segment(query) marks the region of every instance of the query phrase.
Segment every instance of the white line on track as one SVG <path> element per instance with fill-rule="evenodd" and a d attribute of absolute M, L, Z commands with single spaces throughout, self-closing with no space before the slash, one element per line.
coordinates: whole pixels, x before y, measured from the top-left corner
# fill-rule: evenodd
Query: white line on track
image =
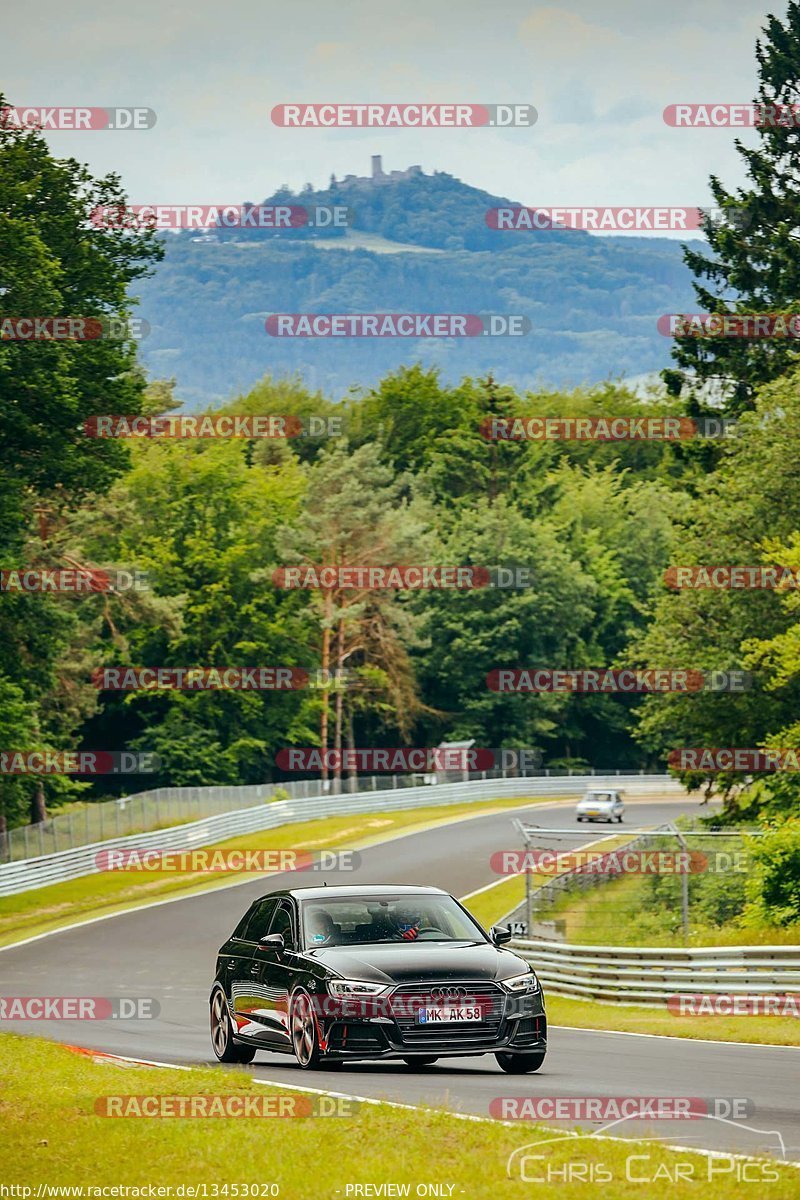
<path fill-rule="evenodd" d="M 594 1027 L 575 1027 L 550 1024 L 548 1028 L 587 1033 L 604 1033 L 619 1036 L 643 1037 L 678 1041 L 685 1045 L 694 1043 L 742 1047 L 773 1048 L 783 1050 L 800 1050 L 800 1046 L 777 1043 L 743 1042 L 725 1040 L 692 1038 L 676 1035 L 656 1034 L 633 1031 L 608 1030 Z"/>

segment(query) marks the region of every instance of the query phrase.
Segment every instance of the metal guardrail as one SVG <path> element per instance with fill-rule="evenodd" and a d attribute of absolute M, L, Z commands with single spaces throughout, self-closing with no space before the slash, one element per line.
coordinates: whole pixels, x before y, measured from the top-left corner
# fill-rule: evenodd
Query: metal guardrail
<path fill-rule="evenodd" d="M 668 775 L 577 775 L 473 779 L 462 782 L 334 794 L 319 791 L 316 795 L 269 802 L 271 789 L 264 787 L 260 804 L 251 801 L 252 787 L 238 790 L 247 794 L 248 806 L 173 827 L 104 840 L 58 852 L 0 865 L 0 896 L 14 894 L 98 872 L 97 855 L 102 850 L 133 847 L 166 850 L 188 850 L 249 833 L 323 817 L 452 804 L 508 797 L 569 796 L 605 779 L 646 792 L 684 794 L 680 784 Z"/>
<path fill-rule="evenodd" d="M 508 945 L 534 967 L 546 990 L 555 994 L 609 1002 L 663 1006 L 670 996 L 693 994 L 760 995 L 779 995 L 797 990 L 800 985 L 800 946 L 743 946 L 679 949 L 668 947 L 615 947 L 567 944 L 535 939 L 513 939 Z"/>
<path fill-rule="evenodd" d="M 318 778 L 249 785 L 225 785 L 159 788 L 137 792 L 113 800 L 93 802 L 61 812 L 57 811 L 44 821 L 13 828 L 0 835 L 0 863 L 26 860 L 97 842 L 138 834 L 285 798 L 299 798 L 414 788 L 423 782 L 422 775 L 359 776 L 342 780 L 339 792 L 334 789 L 334 780 L 324 791 Z M 424 780 L 427 786 L 437 786 L 441 782 L 458 782 L 470 779 L 506 779 L 513 773 L 509 770 L 495 769 L 457 778 Z M 571 776 L 571 770 L 524 770 L 526 778 Z M 617 781 L 619 772 L 591 768 L 587 773 L 600 779 L 613 777 Z"/>

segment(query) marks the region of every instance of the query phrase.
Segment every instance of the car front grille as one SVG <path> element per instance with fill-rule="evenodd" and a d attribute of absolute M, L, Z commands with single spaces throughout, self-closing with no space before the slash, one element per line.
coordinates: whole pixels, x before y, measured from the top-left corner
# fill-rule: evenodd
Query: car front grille
<path fill-rule="evenodd" d="M 391 1010 L 400 1032 L 403 1044 L 407 1046 L 422 1046 L 437 1042 L 459 1043 L 466 1047 L 494 1041 L 498 1034 L 505 1010 L 506 994 L 493 982 L 454 980 L 447 980 L 398 985 L 391 994 Z M 482 1007 L 483 1019 L 478 1022 L 455 1022 L 444 1025 L 420 1023 L 417 1018 L 419 1008 L 435 1006 L 439 1004 L 477 1006 Z M 435 991 L 439 989 L 463 989 L 465 997 L 441 999 Z"/>

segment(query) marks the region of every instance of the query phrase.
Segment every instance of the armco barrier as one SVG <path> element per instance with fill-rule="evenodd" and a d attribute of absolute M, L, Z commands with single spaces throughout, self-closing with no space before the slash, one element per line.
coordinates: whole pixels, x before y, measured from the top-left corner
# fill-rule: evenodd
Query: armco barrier
<path fill-rule="evenodd" d="M 63 851 L 0 865 L 0 896 L 14 894 L 97 872 L 96 857 L 99 851 L 122 847 L 156 848 L 166 850 L 188 850 L 244 834 L 323 817 L 452 804 L 499 798 L 515 798 L 547 796 L 560 797 L 581 794 L 588 786 L 630 788 L 641 794 L 670 792 L 682 796 L 683 790 L 674 778 L 664 775 L 592 775 L 554 777 L 477 779 L 462 782 L 353 793 L 325 794 L 257 804 L 166 829 L 105 840 Z"/>
<path fill-rule="evenodd" d="M 743 946 L 682 949 L 655 947 L 620 947 L 577 945 L 530 939 L 514 939 L 508 945 L 534 967 L 546 991 L 559 995 L 626 1004 L 642 1004 L 654 1007 L 665 1005 L 668 997 L 679 994 L 778 995 L 800 991 L 800 946 Z"/>

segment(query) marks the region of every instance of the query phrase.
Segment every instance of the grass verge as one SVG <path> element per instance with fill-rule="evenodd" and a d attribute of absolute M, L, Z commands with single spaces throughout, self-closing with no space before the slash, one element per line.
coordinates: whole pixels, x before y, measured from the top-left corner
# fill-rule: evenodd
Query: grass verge
<path fill-rule="evenodd" d="M 728 1017 L 720 1015 L 698 1016 L 679 1016 L 663 1010 L 641 1006 L 616 1005 L 546 994 L 548 1024 L 602 1030 L 665 1035 L 684 1038 L 794 1046 L 800 1045 L 800 1022 L 797 1018 L 782 1016 L 750 1016 Z"/>
<path fill-rule="evenodd" d="M 363 1195 L 412 1195 L 434 1180 L 445 1189 L 433 1194 L 480 1200 L 531 1196 L 531 1177 L 553 1172 L 553 1183 L 536 1183 L 536 1196 L 564 1200 L 586 1196 L 586 1181 L 563 1182 L 579 1162 L 601 1176 L 615 1200 L 673 1200 L 677 1167 L 689 1168 L 705 1200 L 731 1200 L 742 1193 L 730 1160 L 710 1158 L 688 1151 L 670 1151 L 657 1142 L 562 1138 L 559 1133 L 522 1121 L 516 1127 L 462 1120 L 442 1111 L 421 1113 L 379 1105 L 360 1105 L 353 1115 L 283 1119 L 272 1129 L 269 1117 L 164 1118 L 104 1117 L 96 1114 L 95 1105 L 109 1096 L 287 1096 L 287 1090 L 255 1085 L 245 1071 L 217 1068 L 183 1071 L 103 1064 L 34 1038 L 0 1036 L 0 1073 L 4 1081 L 0 1110 L 5 1136 L 3 1183 L 36 1189 L 38 1185 L 80 1186 L 89 1198 L 88 1187 L 206 1187 L 206 1192 L 184 1190 L 183 1196 L 269 1196 L 263 1185 L 278 1184 L 280 1200 L 306 1200 Z M 758 1200 L 786 1200 L 797 1195 L 798 1173 L 795 1167 L 763 1161 Z M 527 1163 L 528 1181 L 506 1177 L 509 1154 L 540 1139 L 545 1143 L 529 1150 L 545 1157 Z M 352 1191 L 358 1185 L 409 1185 L 409 1191 Z M 627 1179 L 626 1158 L 639 1154 L 633 1173 L 646 1184 Z"/>
<path fill-rule="evenodd" d="M 223 874 L 113 871 L 100 873 L 10 896 L 0 898 L 0 947 L 91 917 L 125 911 L 154 900 L 193 894 L 232 882 L 232 874 Z M 345 815 L 286 825 L 227 840 L 204 849 L 309 849 L 362 848 L 398 833 L 436 827 L 463 816 L 475 816 L 505 809 L 525 808 L 538 803 L 554 803 L 553 797 L 539 797 L 510 801 L 506 799 L 476 803 L 465 803 L 386 812 Z M 242 872 L 235 880 L 253 880 L 263 876 L 263 872 Z"/>

